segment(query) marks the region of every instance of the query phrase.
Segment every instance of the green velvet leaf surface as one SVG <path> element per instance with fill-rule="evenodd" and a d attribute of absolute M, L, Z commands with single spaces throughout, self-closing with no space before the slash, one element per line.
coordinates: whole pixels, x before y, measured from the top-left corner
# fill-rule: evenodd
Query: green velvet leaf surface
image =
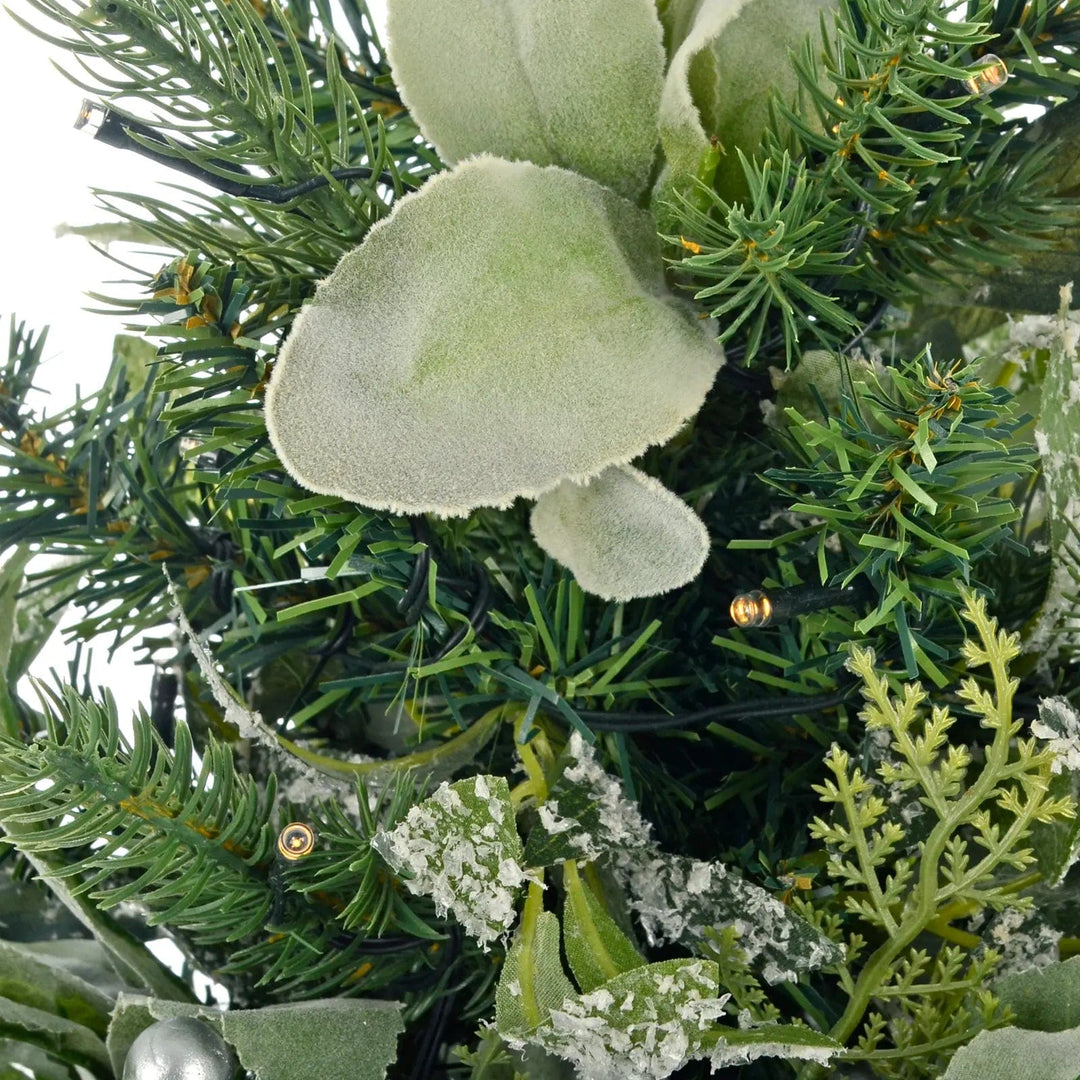
<path fill-rule="evenodd" d="M 646 189 L 658 141 L 657 119 L 664 64 L 661 27 L 652 0 L 470 0 L 390 0 L 388 7 L 388 55 L 403 101 L 443 159 L 452 165 L 473 154 L 489 152 L 508 159 L 565 166 L 634 200 Z"/>
<path fill-rule="evenodd" d="M 701 407 L 723 355 L 685 306 L 666 293 L 650 217 L 606 188 L 565 170 L 480 156 L 432 179 L 420 191 L 403 199 L 336 268 L 295 322 L 267 391 L 268 434 L 283 464 L 300 485 L 391 512 L 460 516 L 479 506 L 508 507 L 517 496 L 538 497 L 566 477 L 583 481 L 668 439 Z"/>
<path fill-rule="evenodd" d="M 583 484 L 566 479 L 539 499 L 532 511 L 531 526 L 534 538 L 550 555 L 571 570 L 582 589 L 608 600 L 623 601 L 667 592 L 693 580 L 701 570 L 709 551 L 708 531 L 694 512 L 677 496 L 653 478 L 632 467 L 621 465 L 607 468 L 599 476 Z"/>

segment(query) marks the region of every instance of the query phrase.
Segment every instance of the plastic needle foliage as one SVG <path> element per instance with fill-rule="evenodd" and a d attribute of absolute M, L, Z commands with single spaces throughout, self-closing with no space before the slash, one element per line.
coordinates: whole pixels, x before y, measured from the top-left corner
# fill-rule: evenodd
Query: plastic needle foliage
<path fill-rule="evenodd" d="M 69 230 L 105 247 L 125 279 L 92 302 L 121 329 L 101 378 L 42 406 L 46 335 L 12 319 L 0 391 L 0 1077 L 116 1080 L 142 1030 L 175 1015 L 214 1027 L 255 1080 L 638 1080 L 836 1076 L 964 1080 L 1074 1080 L 1080 1048 L 1080 824 L 1076 452 L 1080 444 L 1080 325 L 1067 284 L 1078 272 L 1079 0 L 389 0 L 385 35 L 361 0 L 25 0 L 13 18 L 62 49 L 87 137 L 171 169 L 168 188 L 97 193 L 100 218 Z M 130 642 L 146 672 L 145 708 L 124 718 L 99 689 L 102 658 Z M 44 683 L 38 656 L 59 625 L 72 661 Z M 164 937 L 180 951 L 171 969 L 146 945 Z"/>

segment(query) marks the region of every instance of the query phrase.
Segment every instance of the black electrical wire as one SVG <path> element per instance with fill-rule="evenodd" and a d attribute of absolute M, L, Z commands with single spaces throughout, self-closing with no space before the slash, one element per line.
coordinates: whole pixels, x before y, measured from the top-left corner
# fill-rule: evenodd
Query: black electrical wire
<path fill-rule="evenodd" d="M 576 710 L 576 715 L 593 730 L 630 733 L 643 733 L 687 727 L 715 720 L 739 721 L 791 716 L 824 711 L 850 702 L 853 695 L 852 686 L 830 695 L 800 697 L 790 696 L 785 698 L 729 703 L 692 712 L 674 714 L 660 713 Z M 558 717 L 563 716 L 552 702 L 540 701 L 544 711 Z"/>
<path fill-rule="evenodd" d="M 330 180 L 373 179 L 390 188 L 395 188 L 395 176 L 385 171 L 377 173 L 367 166 L 350 166 L 331 170 L 328 175 L 312 177 L 290 185 L 259 183 L 248 172 L 239 172 L 224 162 L 213 162 L 233 175 L 225 176 L 209 171 L 194 162 L 175 153 L 171 144 L 150 126 L 114 110 L 85 100 L 75 127 L 86 126 L 96 108 L 102 112 L 100 124 L 94 134 L 95 139 L 113 147 L 132 151 L 199 180 L 229 195 L 280 204 L 328 185 Z M 396 182 L 414 191 L 417 185 L 398 175 Z"/>

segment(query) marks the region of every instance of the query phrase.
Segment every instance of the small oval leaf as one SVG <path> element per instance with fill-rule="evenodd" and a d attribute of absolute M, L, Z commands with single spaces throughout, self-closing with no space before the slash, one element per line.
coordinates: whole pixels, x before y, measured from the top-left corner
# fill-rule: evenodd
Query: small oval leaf
<path fill-rule="evenodd" d="M 653 478 L 627 465 L 612 466 L 584 485 L 566 479 L 539 500 L 532 511 L 531 524 L 534 537 L 543 549 L 573 572 L 581 589 L 606 599 L 621 601 L 667 592 L 691 581 L 700 572 L 709 551 L 709 536 L 703 523 L 681 499 Z"/>

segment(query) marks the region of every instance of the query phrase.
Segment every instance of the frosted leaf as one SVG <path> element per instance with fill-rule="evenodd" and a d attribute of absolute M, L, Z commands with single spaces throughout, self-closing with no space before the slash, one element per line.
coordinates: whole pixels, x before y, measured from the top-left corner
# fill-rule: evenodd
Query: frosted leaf
<path fill-rule="evenodd" d="M 628 893 L 630 908 L 636 913 L 651 946 L 675 941 L 692 950 L 704 938 L 706 929 L 732 925 L 739 935 L 739 943 L 749 964 L 760 966 L 765 980 L 771 983 L 796 980 L 799 972 L 838 962 L 842 951 L 808 922 L 763 889 L 741 879 L 721 863 L 701 861 L 662 852 L 654 843 L 647 847 L 616 852 L 610 859 L 617 880 Z"/>
<path fill-rule="evenodd" d="M 450 910 L 465 929 L 484 945 L 508 932 L 516 917 L 516 902 L 526 877 L 522 864 L 522 851 L 514 820 L 507 779 L 500 776 L 477 776 L 451 784 L 443 782 L 430 797 L 411 807 L 405 818 L 392 830 L 377 833 L 371 844 L 402 877 L 413 894 L 432 896 L 440 915 Z"/>
<path fill-rule="evenodd" d="M 607 467 L 599 476 L 582 485 L 566 479 L 538 500 L 531 514 L 531 529 L 538 544 L 550 555 L 572 571 L 581 589 L 607 600 L 623 601 L 667 592 L 688 583 L 698 575 L 709 552 L 709 536 L 703 523 L 685 502 L 653 478 L 628 465 Z"/>
<path fill-rule="evenodd" d="M 380 510 L 460 516 L 479 506 L 509 507 L 517 496 L 536 498 L 565 478 L 585 480 L 670 438 L 700 407 L 722 361 L 722 351 L 663 285 L 657 242 L 649 216 L 602 186 L 563 169 L 484 157 L 471 159 L 400 200 L 390 216 L 374 226 L 361 246 L 347 253 L 294 323 L 267 391 L 266 418 L 271 441 L 285 468 L 302 486 Z"/>
<path fill-rule="evenodd" d="M 1051 552 L 1050 578 L 1045 599 L 1034 624 L 1025 641 L 1025 652 L 1039 656 L 1041 666 L 1054 661 L 1063 646 L 1080 642 L 1076 576 L 1080 571 L 1080 427 L 1076 422 L 1080 401 L 1080 313 L 1068 311 L 1072 298 L 1071 285 L 1061 288 L 1061 308 L 1050 333 L 1049 356 L 1042 385 L 1040 415 L 1034 439 L 1040 454 L 1047 496 Z"/>
<path fill-rule="evenodd" d="M 1080 771 L 1080 716 L 1065 698 L 1044 698 L 1039 703 L 1039 719 L 1031 722 L 1031 731 L 1037 738 L 1048 741 L 1048 749 L 1056 756 L 1050 768 L 1053 773 Z"/>
<path fill-rule="evenodd" d="M 548 1020 L 528 1038 L 548 1052 L 574 1064 L 580 1076 L 595 1080 L 663 1080 L 692 1059 L 707 1056 L 713 1022 L 723 1015 L 723 1006 L 728 996 L 717 997 L 718 969 L 713 961 L 680 959 L 651 964 L 620 974 L 590 993 L 567 997 L 560 1008 L 552 1009 Z M 523 1037 L 508 1036 L 509 1045 L 520 1049 L 527 1043 Z"/>
<path fill-rule="evenodd" d="M 1062 932 L 1054 928 L 1038 910 L 1026 910 L 1013 907 L 993 913 L 980 935 L 1001 956 L 995 968 L 996 978 L 1046 967 L 1057 960 Z"/>
<path fill-rule="evenodd" d="M 745 185 L 735 150 L 740 147 L 749 157 L 758 151 L 767 122 L 769 96 L 774 89 L 785 99 L 792 99 L 799 83 L 788 50 L 799 50 L 808 34 L 819 32 L 821 12 L 834 8 L 834 0 L 703 0 L 695 6 L 682 1 L 670 5 L 676 10 L 665 17 L 679 40 L 666 76 L 660 106 L 661 140 L 677 186 L 684 187 L 686 178 L 696 173 L 711 136 L 718 136 L 725 154 L 717 171 L 716 188 L 725 198 L 742 192 Z"/>
<path fill-rule="evenodd" d="M 748 962 L 762 965 L 764 977 L 771 982 L 795 980 L 798 972 L 837 962 L 840 948 L 765 890 L 742 880 L 720 862 L 705 862 L 662 852 L 651 836 L 651 825 L 643 818 L 636 804 L 626 797 L 618 780 L 603 769 L 593 748 L 574 731 L 567 746 L 568 765 L 551 786 L 550 795 L 559 809 L 551 814 L 552 829 L 544 818 L 525 840 L 525 863 L 529 866 L 547 866 L 572 858 L 592 861 L 605 856 L 652 946 L 674 941 L 692 949 L 704 940 L 706 928 L 734 925 Z"/>
<path fill-rule="evenodd" d="M 525 863 L 530 866 L 555 865 L 569 858 L 592 862 L 605 852 L 647 844 L 651 826 L 642 816 L 636 804 L 627 798 L 618 779 L 607 773 L 597 759 L 595 750 L 575 730 L 570 736 L 566 752 L 569 763 L 551 786 L 548 801 L 537 810 L 541 826 L 529 833 L 525 846 Z"/>
<path fill-rule="evenodd" d="M 717 1042 L 710 1056 L 710 1064 L 713 1070 L 749 1063 L 765 1056 L 814 1061 L 823 1065 L 844 1048 L 834 1040 L 809 1028 L 767 1023 L 748 1028 L 741 1028 L 736 1031 L 725 1030 Z"/>
<path fill-rule="evenodd" d="M 406 0 L 388 0 L 388 52 L 395 81 L 411 114 L 444 161 L 453 164 L 475 153 L 487 152 L 507 158 L 565 166 L 634 199 L 645 189 L 658 141 L 657 117 L 664 65 L 661 27 L 651 0 Z"/>

